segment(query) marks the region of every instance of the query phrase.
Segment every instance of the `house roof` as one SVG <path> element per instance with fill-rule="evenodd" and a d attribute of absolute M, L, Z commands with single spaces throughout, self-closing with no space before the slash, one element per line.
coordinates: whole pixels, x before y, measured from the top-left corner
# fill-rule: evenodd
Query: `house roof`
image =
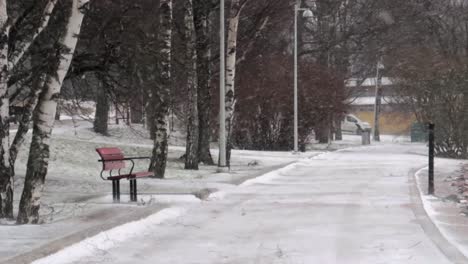
<path fill-rule="evenodd" d="M 356 87 L 358 86 L 360 82 L 363 82 L 359 85 L 362 87 L 371 86 L 376 86 L 377 80 L 377 78 L 373 77 L 375 78 L 368 78 L 363 81 L 355 78 L 347 80 L 346 83 L 346 87 Z M 389 85 L 393 85 L 393 84 L 392 80 L 388 77 L 382 77 L 381 84 L 382 85 L 384 86 Z"/>
<path fill-rule="evenodd" d="M 374 105 L 375 103 L 375 97 L 356 97 L 358 98 L 349 99 L 348 102 L 350 105 L 357 106 Z M 387 105 L 393 103 L 398 103 L 398 102 L 397 98 L 393 97 L 385 96 L 387 97 L 382 97 L 382 105 Z"/>

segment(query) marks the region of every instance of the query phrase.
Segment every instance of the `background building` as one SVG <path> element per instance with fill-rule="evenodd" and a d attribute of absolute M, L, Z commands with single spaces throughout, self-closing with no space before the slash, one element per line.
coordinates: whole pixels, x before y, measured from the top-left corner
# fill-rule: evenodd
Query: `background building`
<path fill-rule="evenodd" d="M 398 135 L 409 134 L 412 123 L 416 120 L 411 110 L 407 105 L 400 103 L 395 94 L 395 86 L 389 77 L 383 77 L 381 86 L 382 90 L 382 103 L 380 125 L 380 130 L 382 134 L 389 134 Z M 360 119 L 374 126 L 374 116 L 375 96 L 376 78 L 368 78 L 367 80 L 361 81 L 352 80 L 348 82 L 347 86 L 350 91 L 351 96 L 348 101 L 349 105 L 349 113 L 356 115 Z"/>

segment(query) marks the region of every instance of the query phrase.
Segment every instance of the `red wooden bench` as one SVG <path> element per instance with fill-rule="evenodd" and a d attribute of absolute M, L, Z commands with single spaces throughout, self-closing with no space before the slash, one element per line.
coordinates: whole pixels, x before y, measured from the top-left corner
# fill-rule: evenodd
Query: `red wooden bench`
<path fill-rule="evenodd" d="M 114 147 L 108 148 L 97 148 L 96 151 L 100 155 L 101 159 L 97 161 L 102 162 L 103 166 L 100 176 L 103 180 L 108 180 L 112 181 L 112 186 L 113 200 L 119 203 L 120 199 L 120 180 L 125 179 L 129 180 L 130 186 L 130 198 L 132 202 L 137 201 L 137 178 L 150 177 L 154 176 L 153 172 L 134 172 L 135 160 L 150 159 L 150 157 L 125 157 L 122 151 L 118 148 Z M 128 173 L 122 173 L 121 170 L 125 168 L 127 161 L 131 161 L 132 165 Z M 105 176 L 103 175 L 105 171 L 109 171 L 109 176 Z M 117 174 L 113 175 L 113 171 L 117 171 Z"/>

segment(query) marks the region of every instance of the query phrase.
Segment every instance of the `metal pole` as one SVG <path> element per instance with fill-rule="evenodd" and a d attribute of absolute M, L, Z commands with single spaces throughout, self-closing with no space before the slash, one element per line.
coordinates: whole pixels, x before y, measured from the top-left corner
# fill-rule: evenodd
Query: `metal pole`
<path fill-rule="evenodd" d="M 429 160 L 428 181 L 428 194 L 430 195 L 434 194 L 435 190 L 434 183 L 434 146 L 435 148 L 434 139 L 435 141 L 434 133 L 435 125 L 431 123 L 429 125 Z"/>
<path fill-rule="evenodd" d="M 381 85 L 380 68 L 380 64 L 378 61 L 377 66 L 377 72 L 376 81 L 375 96 L 374 117 L 374 133 L 373 140 L 379 142 L 380 140 L 380 121 L 381 101 Z"/>
<path fill-rule="evenodd" d="M 219 125 L 219 162 L 218 167 L 222 168 L 226 167 L 226 138 L 225 115 L 225 0 L 220 0 L 220 94 Z"/>
<path fill-rule="evenodd" d="M 294 152 L 298 152 L 298 31 L 298 21 L 297 17 L 299 8 L 297 3 L 295 4 L 294 13 Z"/>

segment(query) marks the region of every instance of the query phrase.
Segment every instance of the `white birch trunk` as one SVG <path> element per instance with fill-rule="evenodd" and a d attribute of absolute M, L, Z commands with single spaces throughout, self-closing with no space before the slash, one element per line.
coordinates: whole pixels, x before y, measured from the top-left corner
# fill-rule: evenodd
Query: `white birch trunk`
<path fill-rule="evenodd" d="M 172 0 L 160 0 L 160 33 L 158 41 L 159 47 L 159 59 L 157 62 L 157 70 L 160 75 L 158 85 L 155 85 L 154 90 L 151 94 L 152 98 L 151 99 L 154 109 L 153 115 L 154 143 L 150 168 L 154 173 L 156 178 L 164 178 L 165 170 L 167 161 L 168 145 L 168 123 L 166 118 L 169 110 L 169 98 L 172 81 L 171 80 L 171 67 L 172 45 L 172 21 L 173 17 L 172 12 Z"/>
<path fill-rule="evenodd" d="M 60 37 L 60 43 L 65 49 L 57 56 L 56 72 L 48 73 L 45 84 L 33 117 L 34 121 L 33 133 L 28 162 L 24 189 L 22 194 L 17 222 L 20 224 L 31 223 L 35 224 L 39 222 L 39 217 L 40 201 L 48 168 L 49 155 L 50 137 L 54 124 L 57 105 L 57 100 L 66 74 L 70 66 L 79 36 L 84 15 L 82 8 L 90 1 L 88 0 L 67 0 L 71 3 L 68 20 L 66 23 L 64 34 Z"/>
<path fill-rule="evenodd" d="M 0 154 L 0 218 L 13 218 L 13 178 L 11 174 L 9 162 L 9 110 L 8 87 L 9 70 L 8 65 L 8 40 L 9 36 L 8 33 L 9 29 L 7 24 L 8 22 L 7 5 L 6 0 L 0 0 L 0 79 L 0 139 L 1 143 Z"/>
<path fill-rule="evenodd" d="M 226 158 L 228 167 L 230 163 L 230 155 L 232 147 L 231 138 L 232 121 L 233 121 L 235 106 L 235 79 L 236 67 L 237 45 L 238 28 L 239 24 L 240 14 L 242 9 L 246 2 L 241 3 L 241 0 L 232 0 L 230 12 L 229 17 L 229 22 L 227 42 L 226 72 L 226 83 L 225 100 L 226 120 L 227 154 Z"/>
<path fill-rule="evenodd" d="M 28 133 L 31 120 L 32 116 L 34 110 L 37 105 L 40 93 L 45 83 L 45 79 L 43 75 L 36 80 L 32 87 L 26 100 L 16 134 L 12 143 L 9 150 L 10 154 L 10 164 L 11 174 L 13 178 L 15 175 L 15 164 L 20 148 L 24 142 L 27 133 Z"/>
<path fill-rule="evenodd" d="M 28 50 L 35 40 L 43 31 L 48 25 L 53 11 L 56 5 L 58 0 L 49 0 L 42 14 L 41 21 L 40 25 L 34 30 L 33 34 L 23 41 L 15 44 L 15 49 L 9 55 L 9 68 L 12 69 L 16 66 L 21 59 Z"/>
<path fill-rule="evenodd" d="M 187 129 L 186 152 L 185 169 L 198 170 L 198 165 L 199 161 L 198 154 L 198 140 L 199 134 L 198 111 L 197 74 L 197 63 L 196 40 L 194 21 L 193 6 L 192 0 L 185 0 L 185 30 L 186 52 L 186 59 L 187 89 L 189 100 L 189 108 Z"/>

